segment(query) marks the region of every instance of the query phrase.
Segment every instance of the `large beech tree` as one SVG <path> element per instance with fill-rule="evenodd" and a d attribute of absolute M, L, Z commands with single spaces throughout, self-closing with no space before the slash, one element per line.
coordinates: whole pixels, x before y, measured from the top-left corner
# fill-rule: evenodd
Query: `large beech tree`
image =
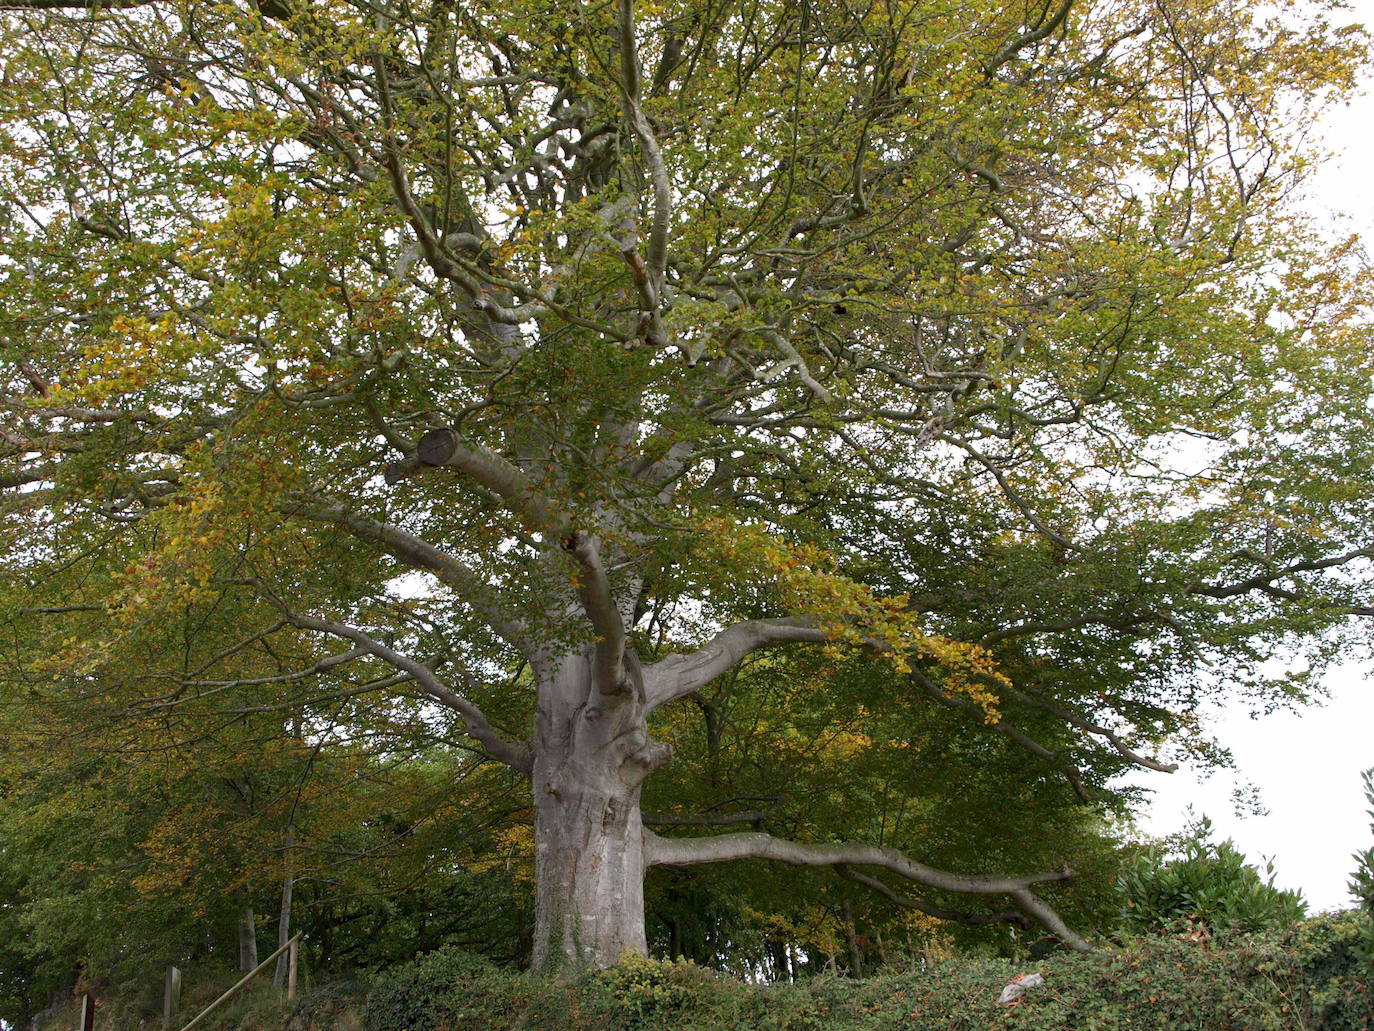
<path fill-rule="evenodd" d="M 646 829 L 640 789 L 673 756 L 651 731 L 658 710 L 710 701 L 704 690 L 762 648 L 823 649 L 837 692 L 858 676 L 886 716 L 947 708 L 1024 751 L 1027 780 L 1058 779 L 1090 801 L 1124 764 L 1168 769 L 1156 749 L 1194 745 L 1197 702 L 1229 685 L 1264 706 L 1304 694 L 1301 678 L 1267 676 L 1274 647 L 1307 640 L 1315 669 L 1348 615 L 1368 614 L 1370 343 L 1354 248 L 1321 244 L 1292 205 L 1308 161 L 1299 144 L 1314 112 L 1354 82 L 1364 38 L 1320 2 L 1297 9 L 1179 0 L 1025 2 L 750 0 L 256 0 L 6 0 L 0 39 L 2 482 L 9 571 L 5 689 L 14 705 L 55 701 L 148 720 L 262 683 L 302 685 L 298 714 L 342 690 L 425 697 L 487 756 L 530 779 L 537 877 L 535 967 L 605 965 L 644 947 L 645 869 L 751 858 L 840 868 L 896 900 L 935 890 L 995 897 L 1087 949 L 1038 892 L 1070 870 L 944 871 L 921 863 L 920 842 L 794 841 L 759 830 L 702 834 L 690 821 Z M 304 652 L 301 666 L 263 678 L 262 657 Z"/>

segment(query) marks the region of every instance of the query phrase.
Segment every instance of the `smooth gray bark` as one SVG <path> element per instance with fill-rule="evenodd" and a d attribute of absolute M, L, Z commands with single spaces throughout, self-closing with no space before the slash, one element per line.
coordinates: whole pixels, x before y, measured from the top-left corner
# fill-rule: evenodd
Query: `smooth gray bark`
<path fill-rule="evenodd" d="M 1052 908 L 1030 889 L 1033 884 L 1066 880 L 1076 876 L 1070 868 L 1021 876 L 954 874 L 918 863 L 895 849 L 856 843 L 804 844 L 762 833 L 738 833 L 691 839 L 664 838 L 646 830 L 645 852 L 650 865 L 692 865 L 750 858 L 770 859 L 793 865 L 843 867 L 854 865 L 874 866 L 891 871 L 914 882 L 942 890 L 970 894 L 1011 896 L 1020 908 L 1076 951 L 1091 952 L 1095 947 L 1071 930 Z"/>
<path fill-rule="evenodd" d="M 627 690 L 609 696 L 596 689 L 593 673 L 595 648 L 559 660 L 539 689 L 535 757 L 532 781 L 535 814 L 536 918 L 533 965 L 536 972 L 616 965 L 628 953 L 642 955 L 647 952 L 643 912 L 644 832 L 640 808 L 640 789 L 647 775 L 670 758 L 668 746 L 650 740 L 645 722 L 646 710 L 637 676 Z"/>

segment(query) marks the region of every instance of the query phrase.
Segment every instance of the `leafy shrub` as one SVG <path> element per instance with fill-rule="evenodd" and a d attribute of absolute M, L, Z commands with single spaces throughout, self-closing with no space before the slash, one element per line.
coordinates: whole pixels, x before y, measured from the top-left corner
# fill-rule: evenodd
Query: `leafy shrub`
<path fill-rule="evenodd" d="M 1299 972 L 1299 976 L 1290 978 L 1290 994 L 1301 999 L 1315 1026 L 1325 1031 L 1367 1031 L 1374 1026 L 1374 982 L 1361 957 L 1361 922 L 1358 911 L 1317 917 L 1278 942 L 1282 951 L 1275 959 L 1263 962 L 1261 970 L 1290 968 Z"/>
<path fill-rule="evenodd" d="M 688 964 L 637 960 L 566 984 L 507 973 L 455 953 L 437 953 L 392 973 L 371 993 L 365 1031 L 461 1031 L 476 1027 L 509 1031 L 986 1031 L 1056 1031 L 1063 1028 L 1158 1031 L 1352 1031 L 1374 1027 L 1374 986 L 1358 957 L 1359 925 L 1353 913 L 1319 918 L 1284 930 L 1229 937 L 1222 944 L 1169 935 L 1144 938 L 1131 948 L 1088 955 L 1056 954 L 1025 968 L 1007 960 L 960 957 L 919 970 L 860 981 L 826 975 L 791 984 L 747 985 Z M 1014 1007 L 997 1003 L 1003 985 L 1034 968 L 1046 978 Z"/>
<path fill-rule="evenodd" d="M 1152 847 L 1124 865 L 1117 882 L 1122 903 L 1121 924 L 1125 930 L 1141 932 L 1179 930 L 1191 924 L 1201 924 L 1212 932 L 1248 932 L 1289 927 L 1304 918 L 1307 907 L 1300 893 L 1276 888 L 1272 863 L 1266 864 L 1267 880 L 1228 839 L 1218 844 L 1211 838 L 1212 824 L 1205 817 L 1173 842 L 1173 849 Z"/>
<path fill-rule="evenodd" d="M 618 1025 L 627 1029 L 647 1028 L 673 1022 L 675 1016 L 700 1006 L 714 979 L 708 970 L 686 961 L 662 961 L 629 955 L 620 966 L 589 975 L 584 981 L 582 994 L 592 1006 L 604 1009 L 618 1020 Z"/>
<path fill-rule="evenodd" d="M 527 986 L 520 977 L 504 972 L 485 959 L 447 947 L 376 976 L 369 992 L 363 1022 L 363 1031 L 490 1031 L 512 1027 L 527 1001 Z"/>
<path fill-rule="evenodd" d="M 284 1031 L 358 1031 L 364 1006 L 365 988 L 356 981 L 340 981 L 319 986 L 302 993 L 291 1010 L 284 1026 Z"/>

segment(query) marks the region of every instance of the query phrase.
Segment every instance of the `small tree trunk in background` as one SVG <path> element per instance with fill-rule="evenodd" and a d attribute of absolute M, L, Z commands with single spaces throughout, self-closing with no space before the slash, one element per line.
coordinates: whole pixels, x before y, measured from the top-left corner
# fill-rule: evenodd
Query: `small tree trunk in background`
<path fill-rule="evenodd" d="M 785 945 L 781 940 L 772 939 L 766 942 L 766 948 L 769 958 L 772 976 L 772 980 L 777 981 L 789 980 L 788 958 Z"/>
<path fill-rule="evenodd" d="M 669 958 L 675 960 L 682 957 L 681 926 L 679 919 L 675 916 L 669 920 L 669 942 L 668 946 Z"/>
<path fill-rule="evenodd" d="M 294 855 L 293 851 L 295 843 L 294 826 L 288 826 L 284 836 L 284 871 L 277 947 L 285 946 L 291 937 L 291 917 L 294 876 Z M 286 984 L 290 962 L 288 953 L 283 953 L 276 965 L 273 983 L 278 987 L 282 987 Z"/>
<path fill-rule="evenodd" d="M 163 1027 L 171 1030 L 175 1015 L 179 1009 L 182 984 L 182 971 L 175 966 L 169 966 L 165 974 L 163 1004 Z"/>
<path fill-rule="evenodd" d="M 851 976 L 855 978 L 863 978 L 862 956 L 858 944 L 855 926 L 849 901 L 845 899 L 842 904 L 842 912 L 846 939 L 849 951 Z"/>
<path fill-rule="evenodd" d="M 246 903 L 241 906 L 238 923 L 239 971 L 245 973 L 252 971 L 258 964 L 255 917 L 251 905 Z"/>

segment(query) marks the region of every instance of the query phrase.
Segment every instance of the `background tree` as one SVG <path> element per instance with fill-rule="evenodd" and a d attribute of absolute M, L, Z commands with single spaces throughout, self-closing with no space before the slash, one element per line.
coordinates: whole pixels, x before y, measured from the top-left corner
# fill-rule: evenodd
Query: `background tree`
<path fill-rule="evenodd" d="M 105 710 L 88 695 L 77 705 L 19 698 L 1 710 L 7 750 L 0 764 L 0 866 L 8 947 L 0 956 L 0 1016 L 18 1026 L 77 977 L 117 992 L 126 1003 L 159 1011 L 162 972 L 172 962 L 200 982 L 243 967 L 245 956 L 287 931 L 303 930 L 308 938 L 306 963 L 340 972 L 408 958 L 416 951 L 453 943 L 512 962 L 528 952 L 530 906 L 500 863 L 491 863 L 514 812 L 529 812 L 526 794 L 501 770 L 442 740 L 442 730 L 396 696 L 366 706 L 351 702 L 334 684 L 332 711 L 319 696 L 321 716 L 305 733 L 283 733 L 281 698 L 300 700 L 265 675 L 250 687 L 197 683 L 198 700 L 138 713 Z"/>
<path fill-rule="evenodd" d="M 1260 660 L 1298 640 L 1319 666 L 1345 616 L 1368 613 L 1370 356 L 1365 293 L 1350 246 L 1323 247 L 1288 205 L 1305 167 L 1299 134 L 1314 109 L 1351 86 L 1364 41 L 1320 3 L 1299 12 L 1157 0 L 984 8 L 966 3 L 818 4 L 788 0 L 474 4 L 133 1 L 105 9 L 70 0 L 10 0 L 1 40 L 0 199 L 8 212 L 0 268 L 9 693 L 124 710 L 193 703 L 207 678 L 252 688 L 240 657 L 307 652 L 286 685 L 357 663 L 357 690 L 425 696 L 495 760 L 530 778 L 536 878 L 535 966 L 607 964 L 644 947 L 644 871 L 750 857 L 906 879 L 907 889 L 1003 896 L 1075 947 L 1087 947 L 1037 893 L 1068 871 L 931 868 L 923 839 L 798 842 L 761 831 L 661 836 L 642 826 L 641 787 L 672 755 L 650 730 L 758 649 L 791 645 L 865 664 L 893 718 L 956 711 L 1025 751 L 1033 784 L 1059 777 L 1088 802 L 1122 763 L 1163 767 L 1150 748 L 1190 738 L 1198 698 L 1228 686 L 1267 706 L 1303 696 L 1303 681 L 1270 677 Z M 320 702 L 303 691 L 294 712 L 313 728 Z"/>

